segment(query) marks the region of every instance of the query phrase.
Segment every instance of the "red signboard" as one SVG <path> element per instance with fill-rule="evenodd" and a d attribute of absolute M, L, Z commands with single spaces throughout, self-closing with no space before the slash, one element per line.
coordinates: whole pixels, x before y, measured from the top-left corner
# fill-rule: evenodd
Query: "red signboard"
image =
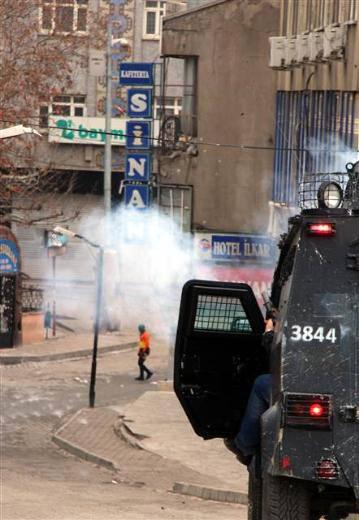
<path fill-rule="evenodd" d="M 270 295 L 274 267 L 270 268 L 253 267 L 205 264 L 203 264 L 197 267 L 196 277 L 200 279 L 229 282 L 244 283 L 250 285 L 255 295 L 259 302 L 262 300 L 261 293 L 266 290 Z"/>

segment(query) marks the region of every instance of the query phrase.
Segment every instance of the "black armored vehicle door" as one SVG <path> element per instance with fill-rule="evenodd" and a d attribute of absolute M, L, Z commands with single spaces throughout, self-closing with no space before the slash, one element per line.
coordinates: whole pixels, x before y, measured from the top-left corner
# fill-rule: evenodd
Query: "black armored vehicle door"
<path fill-rule="evenodd" d="M 268 371 L 266 355 L 261 345 L 261 340 L 264 329 L 264 320 L 252 290 L 247 284 L 241 284 L 191 280 L 183 288 L 175 348 L 174 389 L 196 433 L 205 439 L 217 437 L 228 437 L 237 433 L 254 379 L 259 375 Z"/>

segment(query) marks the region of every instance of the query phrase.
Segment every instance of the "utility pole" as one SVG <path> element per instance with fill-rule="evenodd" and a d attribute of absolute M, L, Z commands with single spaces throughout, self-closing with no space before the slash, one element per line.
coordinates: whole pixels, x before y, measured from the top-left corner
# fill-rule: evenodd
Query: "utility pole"
<path fill-rule="evenodd" d="M 112 68 L 112 46 L 118 43 L 124 46 L 128 45 L 128 40 L 125 38 L 113 38 L 112 32 L 113 30 L 113 23 L 111 18 L 111 14 L 109 14 L 107 29 L 106 62 L 106 92 L 105 115 L 105 145 L 104 168 L 104 203 L 106 223 L 107 227 L 106 232 L 109 237 L 110 229 L 111 203 L 112 160 L 112 147 L 111 143 L 112 137 L 111 133 L 112 107 L 112 77 L 113 73 Z"/>
<path fill-rule="evenodd" d="M 111 129 L 112 105 L 112 28 L 112 23 L 111 16 L 109 13 L 109 18 L 107 26 L 107 36 L 106 59 L 106 98 L 105 121 L 105 130 L 106 134 L 105 141 L 104 172 L 104 202 L 105 214 L 107 226 L 110 220 L 111 208 L 111 184 L 112 168 Z"/>
<path fill-rule="evenodd" d="M 96 380 L 97 364 L 98 344 L 98 340 L 100 327 L 103 291 L 103 271 L 104 249 L 101 245 L 97 244 L 83 236 L 61 226 L 57 226 L 52 230 L 56 233 L 72 238 L 80 239 L 92 247 L 98 249 L 97 266 L 97 274 L 95 312 L 94 333 L 91 370 L 89 392 L 89 407 L 92 408 L 95 406 L 95 392 Z"/>

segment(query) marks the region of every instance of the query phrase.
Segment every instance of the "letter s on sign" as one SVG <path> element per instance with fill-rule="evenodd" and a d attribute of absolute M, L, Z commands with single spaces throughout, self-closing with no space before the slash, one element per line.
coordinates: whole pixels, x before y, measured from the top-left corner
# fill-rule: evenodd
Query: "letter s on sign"
<path fill-rule="evenodd" d="M 136 93 L 138 94 L 134 94 L 131 98 L 131 109 L 132 111 L 141 113 L 147 110 L 147 98 L 146 94 L 140 93 Z"/>

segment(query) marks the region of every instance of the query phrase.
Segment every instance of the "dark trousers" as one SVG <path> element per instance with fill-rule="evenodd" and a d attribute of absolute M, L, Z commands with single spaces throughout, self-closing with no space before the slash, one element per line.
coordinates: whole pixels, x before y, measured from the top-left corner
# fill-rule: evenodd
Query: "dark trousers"
<path fill-rule="evenodd" d="M 147 356 L 139 356 L 138 359 L 138 364 L 140 371 L 140 378 L 143 379 L 144 379 L 144 375 L 146 372 L 147 376 L 148 376 L 153 373 L 145 366 L 145 360 Z"/>
<path fill-rule="evenodd" d="M 261 416 L 269 407 L 272 380 L 270 374 L 264 374 L 256 378 L 253 385 L 239 432 L 235 438 L 235 443 L 244 455 L 253 455 L 260 443 L 260 422 Z"/>

